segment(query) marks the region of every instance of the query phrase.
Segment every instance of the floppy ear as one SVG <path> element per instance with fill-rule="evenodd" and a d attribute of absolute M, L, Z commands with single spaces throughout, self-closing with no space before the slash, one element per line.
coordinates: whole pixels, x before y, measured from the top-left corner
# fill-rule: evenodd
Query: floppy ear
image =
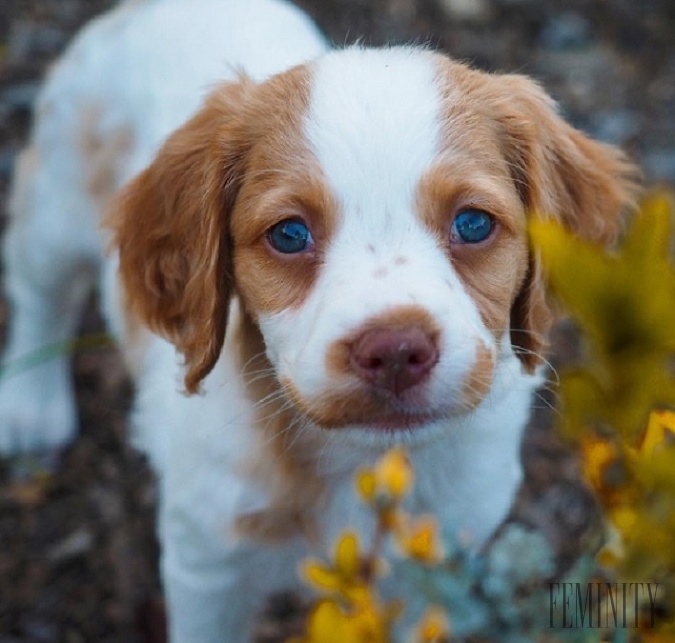
<path fill-rule="evenodd" d="M 113 205 L 105 221 L 113 233 L 113 246 L 119 250 L 119 271 L 128 307 L 154 331 L 170 340 L 184 357 L 186 369 L 185 386 L 189 393 L 196 393 L 200 381 L 210 372 L 219 356 L 223 343 L 233 285 L 228 220 L 238 187 L 238 169 L 246 152 L 243 137 L 238 132 L 239 113 L 251 82 L 244 80 L 224 86 L 211 95 L 198 113 L 168 139 L 153 162 L 124 189 Z"/>
<path fill-rule="evenodd" d="M 509 101 L 500 103 L 498 120 L 504 135 L 503 149 L 522 201 L 530 215 L 552 218 L 562 222 L 580 236 L 596 242 L 610 243 L 616 239 L 625 213 L 635 205 L 639 174 L 636 168 L 619 149 L 592 140 L 563 121 L 556 111 L 555 103 L 536 83 L 522 76 L 494 77 Z M 536 257 L 531 257 L 528 276 L 512 308 L 511 321 L 511 340 L 526 367 L 531 371 L 540 360 L 538 356 L 545 346 L 551 318 L 546 302 L 541 270 Z"/>

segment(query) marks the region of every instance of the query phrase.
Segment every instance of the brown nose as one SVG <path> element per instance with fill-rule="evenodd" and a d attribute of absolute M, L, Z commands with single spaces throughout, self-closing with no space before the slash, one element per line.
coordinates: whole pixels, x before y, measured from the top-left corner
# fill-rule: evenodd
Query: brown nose
<path fill-rule="evenodd" d="M 377 387 L 397 394 L 421 382 L 437 362 L 439 354 L 435 340 L 419 326 L 401 329 L 371 329 L 360 335 L 351 346 L 350 363 L 353 370 L 360 378 Z"/>

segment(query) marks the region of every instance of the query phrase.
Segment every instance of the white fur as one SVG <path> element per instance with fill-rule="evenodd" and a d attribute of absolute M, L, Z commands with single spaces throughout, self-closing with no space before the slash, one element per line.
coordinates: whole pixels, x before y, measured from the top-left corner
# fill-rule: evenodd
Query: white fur
<path fill-rule="evenodd" d="M 518 448 L 537 377 L 525 375 L 506 337 L 498 342 L 485 327 L 477 309 L 438 244 L 414 216 L 413 195 L 418 180 L 433 162 L 439 135 L 440 107 L 432 60 L 426 52 L 399 48 L 376 53 L 356 49 L 323 57 L 314 70 L 305 135 L 331 189 L 341 204 L 341 220 L 314 289 L 299 309 L 261 317 L 260 323 L 270 359 L 279 375 L 289 377 L 308 398 L 334 386 L 322 360 L 329 345 L 381 311 L 413 302 L 428 311 L 442 328 L 441 359 L 423 392 L 424 405 L 445 410 L 446 417 L 406 437 L 418 481 L 409 505 L 416 511 L 435 511 L 446 531 L 467 533 L 476 547 L 485 542 L 508 511 L 521 476 Z M 241 65 L 257 79 L 322 52 L 323 41 L 306 17 L 277 0 L 152 0 L 127 4 L 92 24 L 77 40 L 47 81 L 38 108 L 39 117 L 28 154 L 37 154 L 37 165 L 17 171 L 12 223 L 5 245 L 8 291 L 14 310 L 7 362 L 52 341 L 71 338 L 87 286 L 95 277 L 101 250 L 90 203 L 79 182 L 83 161 L 77 148 L 78 106 L 92 102 L 105 109 L 101 127 L 110 131 L 127 124 L 138 134 L 119 178 L 122 182 L 148 163 L 164 137 L 193 111 L 208 86 Z M 203 393 L 189 398 L 180 394 L 182 367 L 172 345 L 153 335 L 135 375 L 138 392 L 134 417 L 138 441 L 148 452 L 161 480 L 159 527 L 172 642 L 181 643 L 245 642 L 264 597 L 274 590 L 298 587 L 296 564 L 307 553 L 324 554 L 337 532 L 353 526 L 367 537 L 372 524 L 367 511 L 354 501 L 351 479 L 356 468 L 373 462 L 392 440 L 359 427 L 327 433 L 307 422 L 288 443 L 289 454 L 314 453 L 313 472 L 332 490 L 315 516 L 324 529 L 317 543 L 294 537 L 275 547 L 258 545 L 233 533 L 237 516 L 266 508 L 274 500 L 276 468 L 270 461 L 265 478 L 257 478 L 245 469 L 252 457 L 266 448 L 264 433 L 252 431 L 256 411 L 241 380 L 235 334 L 229 333 L 217 366 L 205 380 Z M 5 453 L 64 444 L 73 434 L 74 414 L 65 356 L 26 371 L 0 385 L 0 450 Z M 478 407 L 466 414 L 444 401 L 459 394 L 481 343 L 497 356 L 494 384 Z M 104 280 L 105 305 L 112 328 L 123 336 L 115 262 L 107 262 Z M 386 592 L 408 591 L 393 578 Z M 239 311 L 235 301 L 229 327 L 236 327 Z M 341 91 L 347 74 L 350 91 Z M 386 279 L 374 274 L 386 267 Z"/>

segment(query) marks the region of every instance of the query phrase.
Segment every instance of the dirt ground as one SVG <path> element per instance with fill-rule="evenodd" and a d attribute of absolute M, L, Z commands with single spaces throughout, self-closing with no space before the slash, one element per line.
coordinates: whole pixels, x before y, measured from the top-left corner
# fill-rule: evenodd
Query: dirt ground
<path fill-rule="evenodd" d="M 129 643 L 160 640 L 156 544 L 152 533 L 156 490 L 142 457 L 127 446 L 125 414 L 131 403 L 132 391 L 113 347 L 76 353 L 74 365 L 80 408 L 81 436 L 56 460 L 0 462 L 0 643 L 96 642 Z M 574 124 L 601 139 L 623 146 L 642 166 L 648 183 L 675 182 L 675 4 L 670 0 L 552 0 L 300 0 L 337 45 L 361 39 L 367 44 L 425 42 L 485 69 L 527 73 L 537 77 L 561 104 L 565 114 Z M 24 144 L 31 118 L 31 106 L 45 69 L 84 21 L 114 3 L 107 0 L 1 0 L 0 5 L 0 220 L 4 222 L 6 197 L 16 152 Z M 542 530 L 556 549 L 560 569 L 570 564 L 579 548 L 593 537 L 594 512 L 591 500 L 577 481 L 574 461 L 552 436 L 547 405 L 552 398 L 544 395 L 522 451 L 527 477 L 512 517 Z M 555 334 L 556 363 L 568 361 L 574 354 L 573 332 L 564 324 Z M 96 332 L 102 326 L 93 301 L 82 327 L 84 333 Z M 260 641 L 278 640 L 281 633 L 272 616 L 261 627 Z M 7 324 L 7 308 L 1 304 L 0 327 Z M 276 604 L 273 609 L 284 614 L 288 606 Z"/>

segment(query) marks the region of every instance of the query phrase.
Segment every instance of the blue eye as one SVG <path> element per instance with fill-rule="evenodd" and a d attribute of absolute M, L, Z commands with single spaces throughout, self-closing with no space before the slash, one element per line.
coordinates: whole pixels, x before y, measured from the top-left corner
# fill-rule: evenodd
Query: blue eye
<path fill-rule="evenodd" d="M 489 236 L 493 229 L 494 225 L 492 217 L 487 213 L 477 209 L 467 209 L 459 212 L 453 222 L 451 230 L 451 241 L 455 243 L 474 244 L 483 241 Z"/>
<path fill-rule="evenodd" d="M 293 254 L 302 252 L 307 250 L 313 246 L 313 239 L 310 230 L 304 222 L 296 219 L 288 219 L 280 222 L 273 226 L 268 232 L 268 239 L 273 248 L 282 253 L 287 254 Z"/>

